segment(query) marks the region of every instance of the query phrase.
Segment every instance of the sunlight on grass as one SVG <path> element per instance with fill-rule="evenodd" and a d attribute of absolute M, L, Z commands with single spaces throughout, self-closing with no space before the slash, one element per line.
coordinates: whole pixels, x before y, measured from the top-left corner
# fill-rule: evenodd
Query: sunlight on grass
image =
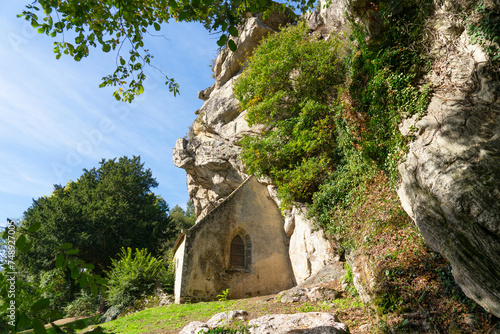
<path fill-rule="evenodd" d="M 205 321 L 215 314 L 221 312 L 228 310 L 236 302 L 232 301 L 225 302 L 204 302 L 193 304 L 172 305 L 161 307 L 156 307 L 132 314 L 101 325 L 102 328 L 108 333 L 128 333 L 126 334 L 151 333 L 179 329 L 186 325 L 186 323 L 193 321 Z"/>

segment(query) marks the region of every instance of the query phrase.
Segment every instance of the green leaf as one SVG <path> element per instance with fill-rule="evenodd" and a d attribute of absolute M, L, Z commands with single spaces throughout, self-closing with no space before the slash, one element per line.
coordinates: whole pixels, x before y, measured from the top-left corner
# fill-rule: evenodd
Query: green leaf
<path fill-rule="evenodd" d="M 46 334 L 47 332 L 45 328 L 43 323 L 38 319 L 34 319 L 31 321 L 33 328 L 33 330 L 35 334 Z"/>
<path fill-rule="evenodd" d="M 100 278 L 96 280 L 96 283 L 99 284 L 107 284 L 108 282 L 108 280 L 104 278 Z"/>
<path fill-rule="evenodd" d="M 76 266 L 71 269 L 71 278 L 74 280 L 78 278 L 80 272 L 78 267 Z"/>
<path fill-rule="evenodd" d="M 65 243 L 63 244 L 59 247 L 59 248 L 63 250 L 70 249 L 74 246 L 70 243 Z"/>
<path fill-rule="evenodd" d="M 144 87 L 141 85 L 139 85 L 136 92 L 137 92 L 138 96 L 139 95 L 143 94 L 144 90 Z"/>
<path fill-rule="evenodd" d="M 228 46 L 231 51 L 235 52 L 237 49 L 236 43 L 232 40 L 229 40 L 228 42 Z"/>
<path fill-rule="evenodd" d="M 8 237 L 8 230 L 6 227 L 3 233 L 2 232 L 2 237 L 0 238 L 4 239 L 7 239 Z"/>
<path fill-rule="evenodd" d="M 108 52 L 111 50 L 111 46 L 109 44 L 105 44 L 102 46 L 102 50 L 107 53 Z"/>
<path fill-rule="evenodd" d="M 31 321 L 29 317 L 23 312 L 19 312 L 19 319 L 17 323 L 18 328 L 20 328 L 27 327 L 31 325 Z"/>
<path fill-rule="evenodd" d="M 120 63 L 121 65 L 125 65 L 126 63 L 126 61 L 122 58 L 120 56 Z"/>
<path fill-rule="evenodd" d="M 169 0 L 169 6 L 173 8 L 171 9 L 175 9 L 174 10 L 178 8 L 178 5 L 176 1 L 174 0 Z"/>
<path fill-rule="evenodd" d="M 62 268 L 64 264 L 65 258 L 65 256 L 63 254 L 59 253 L 56 259 L 56 268 Z"/>
<path fill-rule="evenodd" d="M 230 26 L 228 30 L 230 34 L 234 37 L 238 37 L 238 31 L 236 27 L 232 26 Z"/>
<path fill-rule="evenodd" d="M 224 34 L 222 34 L 218 41 L 217 40 L 217 44 L 221 47 L 224 46 L 227 40 L 227 36 Z"/>
<path fill-rule="evenodd" d="M 39 230 L 41 226 L 41 222 L 39 221 L 37 222 L 36 222 L 30 226 L 27 230 L 28 233 L 33 233 Z"/>
<path fill-rule="evenodd" d="M 156 31 L 160 31 L 161 27 L 160 24 L 159 24 L 156 22 L 154 22 L 154 27 Z"/>
<path fill-rule="evenodd" d="M 23 249 L 23 248 L 25 245 L 27 240 L 24 234 L 21 234 L 18 238 L 16 242 L 16 244 L 15 244 L 18 249 Z"/>
<path fill-rule="evenodd" d="M 88 283 L 87 276 L 84 274 L 83 274 L 80 279 L 79 283 L 82 289 L 86 287 Z"/>
<path fill-rule="evenodd" d="M 77 249 L 70 249 L 66 251 L 66 254 L 69 255 L 75 255 L 79 253 L 79 250 Z"/>
<path fill-rule="evenodd" d="M 32 305 L 31 304 L 31 309 L 30 307 L 31 312 L 37 312 L 45 309 L 49 307 L 50 305 L 50 300 L 47 298 L 43 298 L 39 300 Z"/>
<path fill-rule="evenodd" d="M 90 263 L 86 263 L 82 265 L 82 269 L 83 268 L 90 270 L 92 270 L 96 267 L 92 264 Z"/>
<path fill-rule="evenodd" d="M 23 247 L 22 252 L 27 253 L 32 249 L 34 242 L 35 241 L 31 240 Z"/>
<path fill-rule="evenodd" d="M 98 291 L 97 287 L 95 283 L 94 283 L 92 284 L 91 285 L 91 292 L 95 298 L 97 295 Z"/>

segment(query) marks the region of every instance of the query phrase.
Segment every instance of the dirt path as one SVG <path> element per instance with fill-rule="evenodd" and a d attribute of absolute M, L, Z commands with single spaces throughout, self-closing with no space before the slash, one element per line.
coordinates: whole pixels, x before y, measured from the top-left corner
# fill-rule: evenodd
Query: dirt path
<path fill-rule="evenodd" d="M 58 320 L 53 322 L 55 325 L 60 326 L 79 320 L 90 318 L 89 316 L 81 316 L 79 317 L 73 317 L 69 318 L 61 319 Z M 47 324 L 46 323 L 45 328 L 50 328 L 51 326 L 51 324 Z"/>

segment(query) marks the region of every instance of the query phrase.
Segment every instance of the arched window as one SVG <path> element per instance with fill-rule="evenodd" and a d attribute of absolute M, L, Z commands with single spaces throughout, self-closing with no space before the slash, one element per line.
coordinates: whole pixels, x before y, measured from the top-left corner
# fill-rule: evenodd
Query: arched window
<path fill-rule="evenodd" d="M 232 239 L 230 247 L 230 265 L 233 267 L 244 268 L 245 266 L 245 246 L 243 242 L 243 241 L 239 235 L 237 235 Z"/>

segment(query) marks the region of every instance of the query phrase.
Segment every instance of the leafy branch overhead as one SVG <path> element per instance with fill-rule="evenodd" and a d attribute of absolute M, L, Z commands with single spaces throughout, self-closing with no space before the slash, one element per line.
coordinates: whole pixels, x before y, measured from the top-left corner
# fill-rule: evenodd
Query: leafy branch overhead
<path fill-rule="evenodd" d="M 112 86 L 119 87 L 114 93 L 115 99 L 130 102 L 144 91 L 143 83 L 146 78 L 144 71 L 145 66 L 150 65 L 153 56 L 145 46 L 144 36 L 152 31 L 160 31 L 163 24 L 171 21 L 200 22 L 210 31 L 222 33 L 217 43 L 221 47 L 227 45 L 232 51 L 236 50 L 236 43 L 231 37 L 238 37 L 238 25 L 245 20 L 247 13 L 268 12 L 285 8 L 285 4 L 278 4 L 270 0 L 251 0 L 247 1 L 231 0 L 144 0 L 140 1 L 110 0 L 91 0 L 87 1 L 71 0 L 66 1 L 50 0 L 38 0 L 26 6 L 26 8 L 19 16 L 30 22 L 38 32 L 61 40 L 54 42 L 54 52 L 58 60 L 63 54 L 71 56 L 76 62 L 89 56 L 91 47 L 98 48 L 105 52 L 116 52 L 116 68 L 113 73 L 103 77 L 100 87 Z M 298 10 L 305 10 L 312 7 L 315 1 L 311 0 L 288 0 L 291 7 Z M 175 97 L 179 92 L 179 85 L 174 79 L 165 75 L 166 84 Z"/>

